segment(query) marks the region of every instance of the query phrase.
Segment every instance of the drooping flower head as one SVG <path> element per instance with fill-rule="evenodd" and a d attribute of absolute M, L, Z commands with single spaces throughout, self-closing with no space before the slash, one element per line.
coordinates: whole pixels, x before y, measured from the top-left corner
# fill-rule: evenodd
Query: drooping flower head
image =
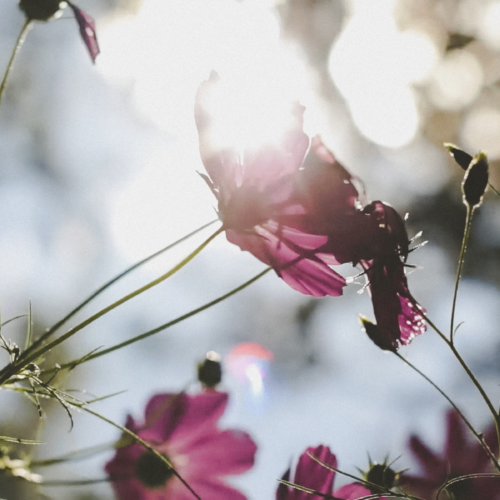
<path fill-rule="evenodd" d="M 71 1 L 55 0 L 20 0 L 19 5 L 20 9 L 24 12 L 28 20 L 47 21 L 58 15 L 63 8 L 69 6 L 72 10 L 78 25 L 81 37 L 94 63 L 99 51 L 96 34 L 95 25 L 93 18 L 75 5 Z"/>
<path fill-rule="evenodd" d="M 377 325 L 375 332 L 371 338 L 379 347 L 385 350 L 396 351 L 400 345 L 408 345 L 412 339 L 426 330 L 426 325 L 423 318 L 424 311 L 416 302 L 409 291 L 404 266 L 409 250 L 409 241 L 404 222 L 397 212 L 390 206 L 380 201 L 376 201 L 364 207 L 364 213 L 368 216 L 370 223 L 370 237 L 366 239 L 370 247 L 365 255 L 371 254 L 370 259 L 363 259 L 359 262 L 366 271 Z"/>
<path fill-rule="evenodd" d="M 421 466 L 422 472 L 420 476 L 404 474 L 400 482 L 410 488 L 412 492 L 424 498 L 434 498 L 438 489 L 448 480 L 471 474 L 493 472 L 492 464 L 486 452 L 478 442 L 472 440 L 463 421 L 455 410 L 450 410 L 447 414 L 447 433 L 443 451 L 439 453 L 434 452 L 418 436 L 411 436 L 409 443 L 409 447 Z M 500 476 L 496 478 L 482 478 L 468 479 L 451 484 L 447 489 L 453 496 L 454 500 L 500 500 Z M 495 430 L 493 426 L 484 431 L 484 439 L 496 457 L 498 447 Z M 447 496 L 443 493 L 443 497 Z"/>
<path fill-rule="evenodd" d="M 184 393 L 174 394 L 160 394 L 153 397 L 146 407 L 144 424 L 139 424 L 129 417 L 126 426 L 168 459 L 178 473 L 201 498 L 213 500 L 244 500 L 245 496 L 224 482 L 224 476 L 242 473 L 252 467 L 256 450 L 256 446 L 248 434 L 240 431 L 218 429 L 217 422 L 223 413 L 227 404 L 228 398 L 227 394 L 213 391 L 206 391 L 193 397 Z M 135 443 L 118 449 L 115 456 L 106 466 L 106 470 L 112 482 L 118 500 L 189 500 L 194 497 L 169 468 L 152 453 L 139 444 Z"/>
<path fill-rule="evenodd" d="M 353 500 L 364 497 L 371 494 L 371 491 L 358 483 L 354 483 L 343 486 L 334 492 L 333 487 L 335 476 L 335 472 L 325 467 L 313 459 L 310 455 L 315 457 L 332 468 L 337 468 L 337 461 L 335 456 L 327 446 L 321 445 L 315 448 L 310 447 L 301 455 L 297 464 L 293 478 L 291 480 L 291 469 L 287 470 L 282 479 L 304 487 L 324 495 L 329 495 L 340 499 Z M 322 496 L 308 493 L 284 484 L 280 483 L 276 496 L 276 500 L 321 500 Z"/>

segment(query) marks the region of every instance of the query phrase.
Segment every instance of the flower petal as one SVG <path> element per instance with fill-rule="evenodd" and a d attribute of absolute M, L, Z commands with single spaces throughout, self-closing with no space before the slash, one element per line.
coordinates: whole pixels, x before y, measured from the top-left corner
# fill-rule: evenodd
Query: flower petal
<path fill-rule="evenodd" d="M 334 496 L 342 499 L 349 500 L 356 500 L 372 494 L 372 492 L 359 483 L 353 483 L 344 486 L 335 492 Z M 386 497 L 380 497 L 380 500 L 384 500 Z"/>
<path fill-rule="evenodd" d="M 304 294 L 320 297 L 327 295 L 338 296 L 342 294 L 342 290 L 346 283 L 344 278 L 334 271 L 312 251 L 303 248 L 301 254 L 287 246 L 287 241 L 259 226 L 255 233 L 242 235 L 234 231 L 226 231 L 227 240 L 237 245 L 243 250 L 248 251 L 263 262 L 271 266 L 288 285 Z"/>
<path fill-rule="evenodd" d="M 80 34 L 94 63 L 96 58 L 100 51 L 97 40 L 95 25 L 93 18 L 70 2 L 67 2 L 69 6 L 73 11 L 80 30 Z"/>
<path fill-rule="evenodd" d="M 295 473 L 294 483 L 309 488 L 324 494 L 331 495 L 333 490 L 333 485 L 335 473 L 320 464 L 311 458 L 308 454 L 312 455 L 333 468 L 337 468 L 337 461 L 335 456 L 327 446 L 321 445 L 315 448 L 310 447 L 300 456 Z M 310 495 L 304 492 L 295 490 L 294 500 L 318 500 L 323 498 L 317 495 Z"/>
<path fill-rule="evenodd" d="M 253 467 L 255 454 L 257 449 L 256 445 L 247 433 L 234 430 L 227 430 L 223 431 L 219 431 L 215 434 L 205 434 L 198 440 L 192 444 L 189 453 L 189 477 L 194 477 L 221 476 L 235 474 L 240 474 Z M 173 449 L 177 448 L 176 443 L 172 442 Z"/>

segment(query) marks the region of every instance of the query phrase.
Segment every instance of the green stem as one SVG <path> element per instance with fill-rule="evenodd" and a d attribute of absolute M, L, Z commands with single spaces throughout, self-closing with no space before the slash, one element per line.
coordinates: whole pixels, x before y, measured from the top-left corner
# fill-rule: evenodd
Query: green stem
<path fill-rule="evenodd" d="M 492 461 L 496 469 L 500 471 L 500 465 L 481 434 L 476 431 L 472 425 L 458 407 L 444 391 L 433 381 L 419 369 L 405 358 L 398 353 L 395 353 L 398 358 L 400 359 L 410 367 L 434 387 L 449 403 L 457 412 L 463 421 L 472 433 L 476 438 L 489 457 Z"/>
<path fill-rule="evenodd" d="M 211 225 L 218 220 L 213 220 L 171 244 L 145 258 L 131 266 L 121 273 L 106 283 L 71 311 L 67 315 L 52 326 L 30 346 L 33 351 L 35 349 L 51 336 L 64 324 L 84 307 L 100 294 L 119 280 L 134 270 L 148 262 L 154 258 L 167 251 L 190 238 Z M 26 355 L 26 350 L 19 356 L 19 361 L 22 361 Z"/>
<path fill-rule="evenodd" d="M 476 387 L 489 409 L 493 417 L 496 428 L 498 440 L 500 444 L 500 422 L 499 415 L 496 411 L 490 399 L 477 379 L 467 364 L 453 344 L 426 315 L 423 311 L 420 312 L 425 320 L 448 346 L 470 379 Z M 413 305 L 417 307 L 417 301 L 412 300 Z"/>
<path fill-rule="evenodd" d="M 454 338 L 454 323 L 456 307 L 457 298 L 460 280 L 464 262 L 468 239 L 469 239 L 472 220 L 473 213 L 473 209 L 467 204 L 467 212 L 466 221 L 460 254 L 456 277 L 451 316 L 450 327 L 450 342 L 453 346 Z"/>
<path fill-rule="evenodd" d="M 72 368 L 81 364 L 137 342 L 162 331 L 219 303 L 247 287 L 273 269 L 269 267 L 260 273 L 236 288 L 212 301 L 177 318 L 154 329 L 132 338 L 126 341 L 88 356 L 80 363 L 80 359 L 71 361 L 62 365 L 58 369 L 55 368 L 43 371 L 44 376 L 45 375 L 61 369 Z"/>
<path fill-rule="evenodd" d="M 30 19 L 26 18 L 24 23 L 21 29 L 17 39 L 6 69 L 4 76 L 0 85 L 0 104 L 2 99 L 6 85 L 8 77 L 13 67 L 14 62 L 15 58 L 19 51 L 26 37 L 28 32 L 32 25 L 32 21 Z"/>
<path fill-rule="evenodd" d="M 118 300 L 69 330 L 61 336 L 37 350 L 31 348 L 27 350 L 24 359 L 15 363 L 10 364 L 0 372 L 0 386 L 4 383 L 13 375 L 31 362 L 33 362 L 45 353 L 63 342 L 75 334 L 107 313 L 133 298 L 162 282 L 174 274 L 181 269 L 188 263 L 217 236 L 224 230 L 221 227 L 177 265 L 165 274 Z"/>

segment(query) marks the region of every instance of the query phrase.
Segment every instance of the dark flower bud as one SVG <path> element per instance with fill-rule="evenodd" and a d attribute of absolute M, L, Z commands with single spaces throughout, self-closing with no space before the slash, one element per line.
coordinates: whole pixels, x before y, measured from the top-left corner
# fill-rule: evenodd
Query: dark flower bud
<path fill-rule="evenodd" d="M 489 178 L 487 157 L 483 152 L 479 152 L 473 159 L 466 172 L 462 184 L 463 200 L 466 205 L 467 206 L 473 209 L 478 207 L 481 205 L 484 194 L 488 185 L 488 178 Z"/>
<path fill-rule="evenodd" d="M 395 471 L 390 468 L 386 463 L 380 464 L 376 463 L 374 464 L 370 464 L 370 468 L 368 472 L 364 474 L 366 481 L 383 488 L 391 489 L 395 486 L 398 475 Z"/>
<path fill-rule="evenodd" d="M 204 361 L 198 364 L 198 379 L 205 387 L 209 388 L 213 388 L 218 385 L 221 381 L 222 377 L 222 371 L 221 366 L 220 357 L 215 351 L 210 351 L 206 353 L 206 357 Z"/>
<path fill-rule="evenodd" d="M 29 20 L 34 20 L 47 21 L 56 15 L 67 3 L 60 0 L 20 0 L 19 5 L 20 8 L 25 14 Z"/>
<path fill-rule="evenodd" d="M 359 319 L 362 327 L 365 331 L 368 336 L 377 346 L 383 350 L 387 350 L 392 352 L 396 352 L 397 350 L 393 343 L 387 337 L 383 335 L 377 325 L 363 315 L 359 315 Z"/>
<path fill-rule="evenodd" d="M 454 158 L 456 162 L 463 170 L 467 170 L 470 164 L 473 159 L 473 157 L 464 151 L 459 149 L 458 147 L 451 143 L 443 143 L 450 153 Z"/>

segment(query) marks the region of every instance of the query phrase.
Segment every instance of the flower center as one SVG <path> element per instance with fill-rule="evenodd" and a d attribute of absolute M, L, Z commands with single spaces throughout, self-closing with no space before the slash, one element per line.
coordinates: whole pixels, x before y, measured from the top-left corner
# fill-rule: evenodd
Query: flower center
<path fill-rule="evenodd" d="M 150 451 L 144 452 L 136 463 L 136 477 L 147 487 L 151 489 L 161 488 L 164 487 L 167 482 L 174 474 L 172 469 L 168 467 L 166 463 L 160 460 L 155 454 Z M 162 455 L 167 459 L 166 455 Z"/>

